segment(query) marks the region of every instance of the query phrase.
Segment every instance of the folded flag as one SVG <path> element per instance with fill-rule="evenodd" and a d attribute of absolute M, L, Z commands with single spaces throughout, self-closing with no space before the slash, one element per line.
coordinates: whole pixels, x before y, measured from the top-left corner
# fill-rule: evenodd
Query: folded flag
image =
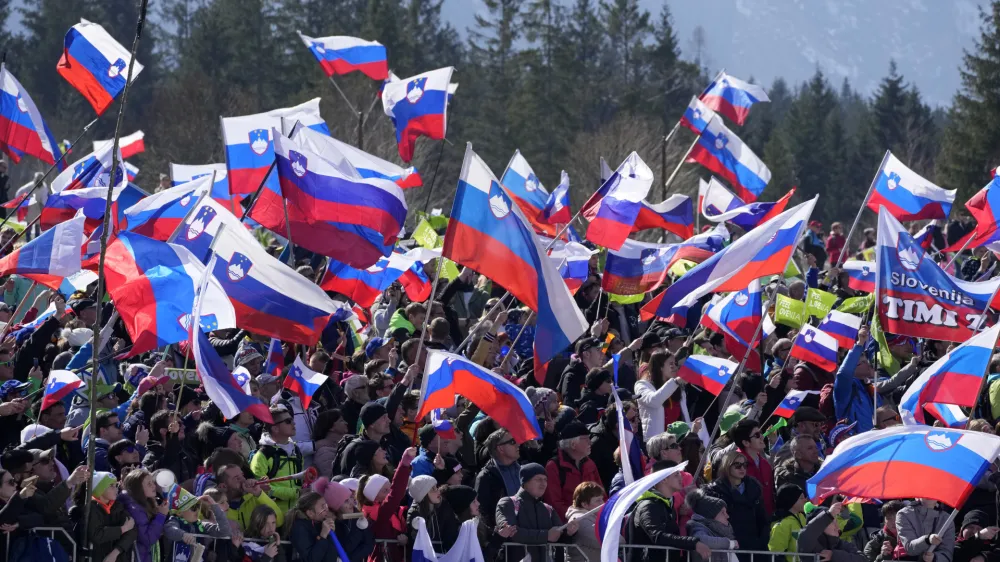
<path fill-rule="evenodd" d="M 145 151 L 144 140 L 144 132 L 140 130 L 128 135 L 119 138 L 119 147 L 121 151 L 122 158 L 126 159 Z M 113 139 L 95 140 L 93 144 L 93 151 L 97 153 L 103 150 L 109 150 L 113 145 Z"/>
<path fill-rule="evenodd" d="M 940 226 L 934 221 L 929 223 L 922 228 L 914 235 L 914 239 L 920 247 L 926 251 L 932 249 L 935 235 L 940 232 Z"/>
<path fill-rule="evenodd" d="M 777 407 L 771 415 L 782 418 L 791 418 L 797 409 L 809 395 L 819 395 L 820 391 L 809 391 L 791 390 Z"/>
<path fill-rule="evenodd" d="M 598 245 L 614 250 L 620 249 L 632 230 L 642 207 L 642 203 L 648 193 L 653 181 L 653 173 L 636 152 L 632 152 L 598 191 L 603 196 L 593 204 L 586 206 L 582 213 L 590 223 L 587 230 L 586 239 Z"/>
<path fill-rule="evenodd" d="M 276 173 L 280 187 L 274 191 L 265 185 L 249 217 L 276 233 L 290 233 L 296 245 L 359 268 L 366 268 L 378 262 L 381 257 L 391 255 L 406 217 L 407 205 L 401 189 L 395 183 L 380 179 L 354 179 L 343 175 L 337 167 L 274 130 L 274 150 L 277 160 Z"/>
<path fill-rule="evenodd" d="M 750 230 L 783 212 L 795 191 L 794 187 L 784 196 L 776 202 L 757 202 L 746 204 L 716 179 L 712 177 L 705 187 L 702 215 L 711 222 L 731 222 L 746 231 Z"/>
<path fill-rule="evenodd" d="M 285 136 L 290 136 L 297 125 L 303 129 L 309 129 L 329 137 L 331 131 L 321 116 L 319 106 L 321 98 L 317 97 L 292 107 L 274 109 L 265 113 L 266 116 L 279 119 L 281 123 L 279 128 Z"/>
<path fill-rule="evenodd" d="M 543 364 L 570 346 L 587 328 L 587 322 L 566 285 L 528 221 L 485 164 L 471 149 L 467 148 L 462 170 L 442 249 L 442 256 L 481 273 L 508 290 L 520 301 L 537 313 L 535 350 Z"/>
<path fill-rule="evenodd" d="M 325 273 L 320 285 L 324 290 L 340 293 L 364 308 L 370 308 L 378 296 L 410 271 L 413 266 L 419 264 L 422 273 L 422 265 L 440 256 L 440 250 L 431 250 L 424 248 L 416 248 L 405 253 L 393 253 L 390 257 L 381 259 L 375 264 L 365 269 L 357 269 L 338 261 L 330 259 Z M 426 300 L 427 296 L 421 299 L 416 295 L 418 301 Z M 412 279 L 407 282 L 412 286 Z"/>
<path fill-rule="evenodd" d="M 421 176 L 414 167 L 404 168 L 388 161 L 382 159 L 332 137 L 310 129 L 305 128 L 296 132 L 290 137 L 296 142 L 308 149 L 312 150 L 342 170 L 352 170 L 362 178 L 382 179 L 392 181 L 404 189 L 418 187 L 423 185 Z"/>
<path fill-rule="evenodd" d="M 84 227 L 85 217 L 80 216 L 57 225 L 0 259 L 0 275 L 5 276 L 16 274 L 24 276 L 31 275 L 33 279 L 52 289 L 58 289 L 62 282 L 62 278 L 79 272 L 81 268 L 81 249 L 84 238 Z"/>
<path fill-rule="evenodd" d="M 759 102 L 770 102 L 769 98 L 763 88 L 728 75 L 723 71 L 711 82 L 699 97 L 705 106 L 725 116 L 739 125 L 743 125 L 752 105 Z"/>
<path fill-rule="evenodd" d="M 895 157 L 891 152 L 887 151 L 882 163 L 874 179 L 872 192 L 867 202 L 867 207 L 878 214 L 880 207 L 884 207 L 899 221 L 909 221 L 929 219 L 947 219 L 956 196 L 957 190 L 946 190 L 932 183 L 909 168 Z"/>
<path fill-rule="evenodd" d="M 696 304 L 701 297 L 713 292 L 737 291 L 748 287 L 751 281 L 769 275 L 779 275 L 784 272 L 816 203 L 815 198 L 788 210 L 751 231 L 692 269 L 641 309 L 641 315 L 644 320 L 654 317 L 669 318 L 683 326 L 686 322 L 687 311 Z"/>
<path fill-rule="evenodd" d="M 737 369 L 739 364 L 726 359 L 703 355 L 692 355 L 687 357 L 678 372 L 678 377 L 707 391 L 717 396 L 719 395 Z"/>
<path fill-rule="evenodd" d="M 868 261 L 846 260 L 842 267 L 849 275 L 848 285 L 850 289 L 868 293 L 872 293 L 875 291 L 876 269 L 876 263 Z"/>
<path fill-rule="evenodd" d="M 160 241 L 168 241 L 178 230 L 182 221 L 197 205 L 200 198 L 210 193 L 212 186 L 212 176 L 203 176 L 198 179 L 155 193 L 124 210 L 125 220 L 120 228 Z"/>
<path fill-rule="evenodd" d="M 620 455 L 621 468 L 626 486 L 643 477 L 643 469 L 645 465 L 639 441 L 633 432 L 630 423 L 627 428 L 626 416 L 617 414 L 624 411 L 617 387 L 614 386 L 611 393 L 614 400 L 619 440 L 619 451 L 628 453 Z M 620 354 L 614 354 L 613 359 L 614 381 L 617 386 Z"/>
<path fill-rule="evenodd" d="M 105 265 L 108 290 L 133 342 L 131 356 L 188 339 L 194 297 L 205 268 L 190 251 L 183 247 L 151 239 L 134 233 L 120 232 L 108 246 Z M 236 315 L 221 285 L 215 280 L 207 284 L 201 318 L 203 328 L 207 331 L 236 328 Z"/>
<path fill-rule="evenodd" d="M 904 423 L 926 423 L 923 408 L 927 404 L 935 403 L 969 407 L 976 405 L 983 378 L 986 375 L 994 347 L 1000 334 L 1000 323 L 973 336 L 968 340 L 939 359 L 923 371 L 920 375 L 907 389 L 899 403 L 899 410 Z"/>
<path fill-rule="evenodd" d="M 436 409 L 431 410 L 430 417 L 432 425 L 436 433 L 443 439 L 457 439 L 453 422 L 451 420 L 444 416 L 444 409 Z"/>
<path fill-rule="evenodd" d="M 694 234 L 693 205 L 689 197 L 685 195 L 675 194 L 662 202 L 654 205 L 643 200 L 631 231 L 633 233 L 656 228 L 661 228 L 678 236 L 683 239 L 689 238 Z"/>
<path fill-rule="evenodd" d="M 28 154 L 47 164 L 53 164 L 62 154 L 55 139 L 29 94 L 12 74 L 5 68 L 0 71 L 0 149 L 9 156 L 14 163 L 20 162 L 21 155 Z M 65 162 L 60 160 L 59 171 L 65 168 Z"/>
<path fill-rule="evenodd" d="M 424 136 L 437 140 L 442 140 L 446 137 L 447 107 L 450 96 L 450 81 L 454 68 L 447 67 L 423 73 L 403 80 L 386 82 L 382 92 L 383 109 L 386 115 L 390 117 L 395 127 L 399 154 L 404 162 L 410 162 L 413 158 L 417 138 Z"/>
<path fill-rule="evenodd" d="M 282 345 L 280 339 L 276 338 L 271 338 L 267 351 L 265 367 L 262 372 L 276 377 L 280 376 L 281 372 L 284 367 L 284 354 L 282 350 Z"/>
<path fill-rule="evenodd" d="M 46 230 L 71 219 L 81 213 L 86 219 L 97 220 L 103 219 L 106 208 L 107 187 L 92 187 L 65 191 L 51 194 L 46 201 L 41 211 L 39 225 L 42 230 Z M 124 187 L 118 187 L 113 190 L 112 196 L 116 198 L 124 191 Z"/>
<path fill-rule="evenodd" d="M 576 293 L 585 281 L 589 278 L 591 257 L 599 250 L 591 250 L 578 242 L 564 242 L 560 240 L 554 243 L 549 251 L 549 257 L 556 266 L 572 295 Z"/>
<path fill-rule="evenodd" d="M 420 399 L 416 419 L 421 419 L 435 409 L 450 408 L 455 404 L 456 395 L 461 395 L 477 406 L 501 426 L 508 430 L 519 444 L 541 437 L 542 433 L 530 401 L 522 390 L 501 376 L 459 355 L 431 350 L 428 354 L 421 386 Z"/>
<path fill-rule="evenodd" d="M 554 237 L 557 231 L 553 223 L 549 222 L 544 219 L 543 213 L 549 199 L 550 195 L 520 151 L 516 150 L 500 179 L 501 184 L 517 205 L 536 232 L 545 236 Z"/>
<path fill-rule="evenodd" d="M 62 401 L 70 394 L 84 385 L 84 381 L 71 371 L 63 370 L 51 370 L 48 375 L 44 390 L 44 396 L 40 407 L 40 411 L 44 411 L 51 406 Z"/>
<path fill-rule="evenodd" d="M 59 193 L 63 191 L 91 187 L 107 187 L 110 182 L 110 176 L 113 163 L 112 152 L 110 148 L 105 149 L 86 155 L 68 167 L 53 180 L 50 187 L 52 193 Z M 119 155 L 118 160 L 119 164 L 116 174 L 117 180 L 116 185 L 124 185 L 127 180 L 122 164 L 123 159 Z"/>
<path fill-rule="evenodd" d="M 850 349 L 855 345 L 862 321 L 861 317 L 834 310 L 831 310 L 822 321 L 818 327 L 821 331 L 833 337 L 841 348 Z"/>
<path fill-rule="evenodd" d="M 995 176 L 989 183 L 965 203 L 965 207 L 976 221 L 976 228 L 971 232 L 950 246 L 942 249 L 942 251 L 956 252 L 963 248 L 969 249 L 989 245 L 994 252 L 998 249 L 997 244 L 1000 240 L 997 223 L 1000 218 L 1000 181 Z"/>
<path fill-rule="evenodd" d="M 79 23 L 70 28 L 65 37 L 63 52 L 57 64 L 57 72 L 83 95 L 92 106 L 98 115 L 102 114 L 124 88 L 128 72 L 128 63 L 131 59 L 131 53 L 118 42 L 100 25 L 82 19 Z M 143 65 L 134 61 L 131 80 L 135 79 L 143 69 Z"/>
<path fill-rule="evenodd" d="M 279 338 L 286 342 L 315 345 L 322 331 L 331 322 L 331 316 L 341 320 L 351 317 L 350 305 L 332 301 L 322 289 L 269 254 L 235 216 L 213 200 L 204 199 L 197 210 L 188 216 L 183 223 L 174 243 L 189 248 L 202 263 L 210 259 L 212 243 L 218 259 L 212 272 L 235 307 L 239 325 L 258 334 Z"/>
<path fill-rule="evenodd" d="M 570 185 L 569 175 L 563 170 L 560 176 L 560 183 L 548 197 L 542 210 L 541 215 L 541 220 L 547 224 L 566 224 L 570 222 L 572 218 L 570 207 L 570 201 L 568 192 Z"/>
<path fill-rule="evenodd" d="M 298 32 L 300 38 L 319 63 L 325 74 L 329 77 L 346 74 L 356 71 L 361 72 L 373 80 L 385 80 L 388 76 L 388 67 L 386 50 L 383 45 L 375 41 L 368 41 L 354 37 L 346 36 L 336 36 L 317 38 L 309 37 Z"/>
<path fill-rule="evenodd" d="M 618 559 L 619 545 L 622 538 L 622 525 L 627 515 L 643 495 L 664 479 L 679 473 L 687 466 L 687 461 L 683 461 L 675 466 L 654 472 L 627 485 L 611 496 L 597 512 L 594 527 L 596 537 L 601 546 L 601 561 L 613 561 Z"/>
<path fill-rule="evenodd" d="M 807 494 L 817 505 L 835 493 L 881 500 L 917 498 L 933 499 L 955 508 L 961 507 L 1000 453 L 1000 440 L 992 434 L 943 428 L 904 425 L 855 435 L 842 442 L 807 482 Z"/>
<path fill-rule="evenodd" d="M 200 302 L 195 302 L 194 307 L 191 338 L 191 347 L 196 370 L 202 382 L 205 392 L 213 403 L 219 408 L 225 418 L 230 420 L 234 419 L 243 411 L 249 412 L 259 420 L 269 423 L 274 423 L 267 405 L 258 398 L 250 395 L 227 367 L 210 343 L 202 327 L 205 323 Z M 208 290 L 214 281 L 210 272 L 217 258 L 213 255 L 212 262 L 204 269 L 204 273 L 199 280 L 199 295 Z"/>
<path fill-rule="evenodd" d="M 309 369 L 302 361 L 301 356 L 296 356 L 295 361 L 289 369 L 283 383 L 283 387 L 289 390 L 298 397 L 303 410 L 308 410 L 313 396 L 324 383 L 328 380 L 327 376 Z"/>
<path fill-rule="evenodd" d="M 717 116 L 708 123 L 688 157 L 688 162 L 696 162 L 718 175 L 734 187 L 739 198 L 747 202 L 754 202 L 764 189 L 771 178 L 771 173 L 765 164 L 731 131 L 723 124 L 722 119 Z"/>
<path fill-rule="evenodd" d="M 802 325 L 794 341 L 790 352 L 791 356 L 816 366 L 826 371 L 831 372 L 837 368 L 837 359 L 838 343 L 834 337 L 818 330 L 810 325 Z"/>
<path fill-rule="evenodd" d="M 708 123 L 715 116 L 715 112 L 707 106 L 697 97 L 693 96 L 690 102 L 680 120 L 680 124 L 687 128 L 699 136 L 703 132 Z"/>

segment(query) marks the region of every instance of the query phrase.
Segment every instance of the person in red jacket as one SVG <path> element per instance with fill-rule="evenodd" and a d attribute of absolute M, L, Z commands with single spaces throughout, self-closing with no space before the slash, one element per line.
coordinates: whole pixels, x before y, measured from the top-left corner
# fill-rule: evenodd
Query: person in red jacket
<path fill-rule="evenodd" d="M 563 521 L 566 517 L 566 511 L 572 504 L 573 493 L 578 485 L 585 481 L 590 481 L 601 485 L 601 478 L 596 465 L 589 457 L 591 448 L 590 433 L 585 425 L 577 421 L 572 421 L 563 428 L 559 435 L 558 450 L 556 456 L 546 464 L 546 474 L 548 478 L 548 484 L 543 499 L 553 507 Z"/>
<path fill-rule="evenodd" d="M 845 251 L 846 241 L 843 230 L 843 225 L 837 221 L 831 224 L 831 231 L 825 242 L 825 247 L 830 261 L 830 265 L 833 266 L 837 264 L 840 257 L 841 253 Z"/>
<path fill-rule="evenodd" d="M 762 495 L 765 511 L 769 517 L 775 513 L 775 489 L 773 469 L 765 455 L 767 446 L 763 439 L 759 423 L 751 419 L 745 418 L 737 422 L 730 430 L 729 434 L 739 451 L 747 461 L 746 475 L 758 480 L 762 488 Z"/>
<path fill-rule="evenodd" d="M 357 498 L 364 514 L 369 520 L 376 541 L 385 539 L 398 540 L 405 546 L 406 530 L 404 526 L 394 524 L 394 515 L 398 514 L 401 503 L 406 496 L 412 461 L 416 456 L 418 449 L 411 447 L 405 450 L 391 480 L 379 474 L 367 475 L 360 480 L 357 491 Z M 372 562 L 379 562 L 382 548 L 375 548 L 368 560 Z M 402 556 L 401 548 L 397 555 Z M 396 517 L 396 522 L 401 521 Z"/>

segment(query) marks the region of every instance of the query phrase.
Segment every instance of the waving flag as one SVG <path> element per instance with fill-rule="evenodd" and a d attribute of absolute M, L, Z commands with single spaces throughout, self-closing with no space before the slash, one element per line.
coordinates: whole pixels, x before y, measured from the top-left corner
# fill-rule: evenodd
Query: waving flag
<path fill-rule="evenodd" d="M 876 263 L 868 261 L 848 260 L 843 263 L 843 270 L 849 274 L 848 287 L 854 290 L 869 293 L 875 292 L 876 270 Z"/>
<path fill-rule="evenodd" d="M 126 159 L 145 151 L 144 132 L 140 130 L 128 135 L 120 137 L 119 142 L 119 147 L 121 152 L 122 158 Z M 97 140 L 93 142 L 93 151 L 96 153 L 106 150 L 110 150 L 113 146 L 113 139 Z"/>
<path fill-rule="evenodd" d="M 288 373 L 283 382 L 283 387 L 289 390 L 299 398 L 303 410 L 308 410 L 313 396 L 324 383 L 328 380 L 327 376 L 309 369 L 302 361 L 301 357 L 297 356 L 295 361 L 289 369 Z"/>
<path fill-rule="evenodd" d="M 61 192 L 50 195 L 40 213 L 40 229 L 47 230 L 56 225 L 74 218 L 79 211 L 88 219 L 98 220 L 104 217 L 106 206 L 106 198 L 108 189 L 104 187 L 92 187 Z M 114 189 L 112 196 L 116 197 L 121 194 L 124 188 L 120 187 Z"/>
<path fill-rule="evenodd" d="M 876 291 L 875 301 L 881 326 L 888 332 L 899 335 L 962 342 L 972 337 L 973 331 L 1000 282 L 1000 278 L 979 282 L 962 281 L 948 274 L 932 259 L 926 259 L 926 254 L 887 209 L 882 208 L 879 215 L 877 246 Z"/>
<path fill-rule="evenodd" d="M 680 124 L 687 128 L 699 136 L 702 133 L 707 125 L 715 116 L 715 112 L 707 106 L 698 98 L 693 96 L 690 102 L 680 120 Z"/>
<path fill-rule="evenodd" d="M 133 342 L 132 355 L 187 340 L 195 294 L 205 267 L 185 248 L 151 239 L 134 233 L 120 232 L 109 245 L 106 258 L 106 273 L 108 290 Z M 208 283 L 201 316 L 203 329 L 209 331 L 236 327 L 236 315 L 219 282 Z"/>
<path fill-rule="evenodd" d="M 1000 218 L 1000 181 L 995 176 L 993 180 L 966 202 L 965 207 L 976 221 L 976 227 L 973 232 L 942 251 L 957 251 L 962 248 L 975 248 L 1000 242 L 1000 234 L 997 223 Z M 923 249 L 929 249 L 925 245 Z"/>
<path fill-rule="evenodd" d="M 432 426 L 437 434 L 443 439 L 457 439 L 453 422 L 444 416 L 444 409 L 435 409 L 430 411 L 430 418 Z"/>
<path fill-rule="evenodd" d="M 61 283 L 61 278 L 79 272 L 81 268 L 81 248 L 84 237 L 83 230 L 85 218 L 81 216 L 60 224 L 15 250 L 0 260 L 0 275 L 5 276 L 13 274 L 25 275 L 34 274 L 41 277 L 38 281 L 51 288 L 58 288 Z"/>
<path fill-rule="evenodd" d="M 809 395 L 819 395 L 820 391 L 809 391 L 791 390 L 777 407 L 771 415 L 782 418 L 791 418 L 799 406 L 806 400 Z"/>
<path fill-rule="evenodd" d="M 682 472 L 687 465 L 687 461 L 683 461 L 675 466 L 652 473 L 627 485 L 609 498 L 597 513 L 594 527 L 597 540 L 601 543 L 601 561 L 613 561 L 618 560 L 619 545 L 622 536 L 621 530 L 626 514 L 630 512 L 641 496 L 667 477 Z"/>
<path fill-rule="evenodd" d="M 0 73 L 0 149 L 9 156 L 14 163 L 20 162 L 21 154 L 28 154 L 47 164 L 54 164 L 61 154 L 55 139 L 29 94 L 11 73 L 4 68 Z M 63 170 L 66 164 L 60 163 L 59 169 Z"/>
<path fill-rule="evenodd" d="M 507 429 L 519 444 L 541 437 L 541 431 L 530 401 L 522 390 L 501 376 L 459 355 L 439 351 L 429 350 L 421 386 L 420 399 L 416 419 L 421 419 L 435 409 L 450 408 L 455 404 L 456 395 L 461 395 L 476 405 L 487 415 L 501 426 Z"/>
<path fill-rule="evenodd" d="M 717 115 L 708 124 L 688 156 L 688 162 L 696 162 L 718 175 L 734 186 L 740 199 L 747 202 L 754 202 L 764 189 L 771 178 L 771 173 L 765 164 L 732 132 L 725 125 Z"/>
<path fill-rule="evenodd" d="M 723 185 L 713 176 L 706 185 L 703 204 L 703 216 L 711 222 L 731 222 L 746 231 L 750 230 L 783 212 L 797 189 L 793 188 L 776 202 L 771 203 L 765 202 L 745 203 Z"/>
<path fill-rule="evenodd" d="M 591 250 L 578 242 L 564 242 L 560 240 L 555 242 L 549 252 L 549 257 L 556 266 L 570 291 L 574 295 L 588 278 L 590 271 L 590 259 L 599 250 Z"/>
<path fill-rule="evenodd" d="M 752 105 L 759 102 L 770 102 L 769 98 L 763 88 L 731 76 L 722 71 L 708 86 L 700 96 L 700 100 L 709 108 L 725 116 L 739 125 L 743 125 Z"/>
<path fill-rule="evenodd" d="M 642 207 L 642 203 L 648 193 L 653 181 L 653 173 L 636 152 L 632 152 L 598 191 L 604 195 L 593 205 L 581 213 L 590 222 L 586 235 L 587 240 L 613 250 L 619 250 L 632 230 Z"/>
<path fill-rule="evenodd" d="M 815 198 L 788 210 L 758 227 L 695 267 L 641 309 L 643 320 L 654 317 L 671 318 L 682 326 L 688 310 L 703 296 L 713 292 L 735 291 L 748 287 L 751 281 L 769 275 L 776 275 L 784 272 L 816 203 Z"/>
<path fill-rule="evenodd" d="M 559 184 L 548 197 L 542 210 L 541 215 L 541 220 L 547 224 L 566 224 L 570 222 L 572 217 L 568 192 L 570 185 L 569 175 L 562 170 Z"/>
<path fill-rule="evenodd" d="M 59 193 L 63 191 L 92 187 L 107 187 L 110 182 L 110 176 L 113 163 L 112 152 L 110 148 L 89 154 L 74 163 L 58 175 L 52 182 L 50 186 L 52 193 Z M 116 175 L 117 179 L 116 185 L 125 185 L 126 181 L 124 167 L 119 165 Z M 123 162 L 119 154 L 118 163 Z"/>
<path fill-rule="evenodd" d="M 265 367 L 262 372 L 268 374 L 279 377 L 284 367 L 284 355 L 282 349 L 282 345 L 280 340 L 276 338 L 271 338 L 267 351 Z"/>
<path fill-rule="evenodd" d="M 335 36 L 319 38 L 312 38 L 298 32 L 301 39 L 319 63 L 325 74 L 329 77 L 359 71 L 374 80 L 385 80 L 388 76 L 388 67 L 386 50 L 383 45 L 375 41 L 368 41 L 354 37 L 344 36 Z"/>
<path fill-rule="evenodd" d="M 841 348 L 850 349 L 855 345 L 862 321 L 859 316 L 854 315 L 834 310 L 831 310 L 819 325 L 819 329 L 823 332 L 833 337 Z"/>
<path fill-rule="evenodd" d="M 468 147 L 466 153 L 442 251 L 443 256 L 483 274 L 510 291 L 516 298 L 537 313 L 535 351 L 541 362 L 546 362 L 571 345 L 587 328 L 587 323 L 564 282 L 527 220 L 481 159 Z"/>
<path fill-rule="evenodd" d="M 867 203 L 867 207 L 877 213 L 880 207 L 884 207 L 899 221 L 910 221 L 928 219 L 948 219 L 957 190 L 946 190 L 930 182 L 899 161 L 891 152 L 887 151 L 881 166 L 874 179 L 872 193 Z"/>
<path fill-rule="evenodd" d="M 1000 324 L 974 336 L 936 361 L 921 373 L 919 377 L 908 387 L 899 404 L 900 413 L 905 423 L 926 423 L 922 406 L 932 403 L 947 404 L 974 408 L 978 399 L 983 377 L 986 375 L 994 347 L 1000 334 Z"/>
<path fill-rule="evenodd" d="M 689 238 L 694 234 L 693 205 L 689 197 L 685 195 L 675 194 L 663 202 L 654 205 L 642 200 L 638 214 L 631 230 L 633 233 L 656 228 L 661 228 L 684 239 Z"/>
<path fill-rule="evenodd" d="M 170 171 L 172 186 L 176 186 L 204 177 L 215 177 L 210 197 L 218 202 L 228 210 L 236 214 L 230 191 L 226 164 L 188 165 L 170 163 Z M 242 209 L 238 213 L 242 215 Z"/>
<path fill-rule="evenodd" d="M 342 170 L 353 170 L 359 177 L 367 179 L 382 179 L 394 182 L 403 189 L 418 187 L 423 185 L 421 176 L 414 167 L 404 168 L 375 156 L 325 134 L 307 128 L 296 131 L 291 137 L 294 141 L 315 152 Z"/>
<path fill-rule="evenodd" d="M 746 368 L 756 371 L 761 370 L 761 359 L 757 348 L 759 342 L 767 338 L 773 330 L 773 326 L 768 326 L 769 318 L 764 322 L 763 311 L 762 293 L 759 280 L 753 280 L 747 288 L 730 293 L 717 302 L 710 304 L 702 318 L 701 323 L 710 329 L 724 335 L 724 344 L 726 351 L 735 357 L 747 357 Z M 758 335 L 758 327 L 763 320 L 764 324 Z"/>
<path fill-rule="evenodd" d="M 285 136 L 289 136 L 297 122 L 304 128 L 329 136 L 330 132 L 326 122 L 322 119 L 319 106 L 321 98 L 317 97 L 295 106 L 271 110 L 265 113 L 269 117 L 278 118 L 281 123 L 279 128 Z"/>
<path fill-rule="evenodd" d="M 638 439 L 634 434 L 630 425 L 627 421 L 617 387 L 616 385 L 611 392 L 614 399 L 616 420 L 618 429 L 620 460 L 623 477 L 626 485 L 632 484 L 634 481 L 642 478 L 645 464 Z M 620 357 L 620 354 L 614 354 L 613 359 L 614 380 L 617 386 Z"/>
<path fill-rule="evenodd" d="M 794 341 L 790 352 L 790 356 L 797 358 L 829 372 L 836 370 L 838 345 L 837 340 L 832 336 L 809 325 L 804 325 L 799 331 Z"/>
<path fill-rule="evenodd" d="M 200 197 L 207 194 L 212 186 L 211 176 L 204 177 L 158 192 L 125 209 L 125 229 L 157 240 L 168 241 L 187 215 L 196 205 Z"/>
<path fill-rule="evenodd" d="M 276 191 L 265 186 L 250 216 L 264 226 L 278 233 L 287 233 L 285 199 L 291 235 L 296 245 L 359 268 L 366 268 L 376 263 L 382 256 L 390 256 L 406 217 L 407 205 L 401 189 L 393 182 L 377 179 L 357 180 L 346 177 L 335 167 L 314 152 L 302 148 L 275 130 L 274 150 L 277 160 L 276 172 L 280 185 Z"/>
<path fill-rule="evenodd" d="M 692 355 L 687 357 L 678 372 L 678 377 L 707 391 L 718 396 L 737 369 L 738 364 L 729 360 L 705 355 Z"/>
<path fill-rule="evenodd" d="M 440 250 L 431 250 L 424 248 L 416 248 L 405 253 L 393 253 L 390 257 L 381 259 L 375 264 L 364 270 L 354 268 L 332 259 L 328 261 L 327 269 L 320 284 L 324 290 L 340 293 L 364 308 L 370 308 L 377 297 L 405 274 L 416 264 L 422 265 L 440 256 Z"/>
<path fill-rule="evenodd" d="M 946 427 L 957 429 L 963 429 L 968 425 L 969 417 L 958 405 L 932 403 L 923 405 L 924 409 L 933 416 L 945 424 Z"/>
<path fill-rule="evenodd" d="M 500 180 L 501 184 L 508 194 L 514 201 L 536 232 L 551 237 L 555 236 L 557 231 L 553 224 L 545 220 L 543 216 L 543 211 L 547 204 L 550 196 L 523 155 L 517 150 L 509 162 Z"/>
<path fill-rule="evenodd" d="M 729 234 L 724 225 L 707 232 L 693 237 L 681 243 L 665 245 L 642 242 L 629 239 L 625 241 L 620 250 L 609 250 L 602 279 L 602 287 L 609 293 L 624 295 L 642 294 L 654 290 L 662 284 L 667 274 L 676 262 L 682 259 L 697 262 L 706 260 L 720 250 L 729 239 Z"/>
<path fill-rule="evenodd" d="M 935 235 L 940 232 L 940 226 L 934 223 L 938 221 L 936 221 L 929 223 L 922 228 L 914 235 L 914 239 L 920 247 L 926 251 L 932 249 Z"/>
<path fill-rule="evenodd" d="M 131 58 L 131 53 L 99 25 L 82 19 L 80 23 L 72 26 L 65 37 L 63 53 L 57 64 L 57 72 L 85 97 L 99 115 L 103 113 L 125 86 L 128 73 L 128 62 Z M 133 64 L 132 81 L 136 78 L 144 67 L 137 61 Z"/>
<path fill-rule="evenodd" d="M 226 419 L 234 419 L 243 411 L 249 412 L 259 420 L 269 423 L 274 423 L 267 405 L 259 399 L 250 395 L 236 379 L 211 345 L 202 327 L 206 324 L 200 297 L 193 305 L 194 310 L 191 335 L 191 347 L 197 372 L 202 382 L 205 392 L 222 413 Z M 198 295 L 211 293 L 211 287 L 215 282 L 210 274 L 218 257 L 214 255 L 199 280 Z"/>
<path fill-rule="evenodd" d="M 1000 453 L 1000 437 L 985 433 L 923 426 L 904 426 L 865 432 L 843 441 L 823 463 L 818 472 L 807 481 L 807 494 L 817 504 L 835 494 L 839 494 L 884 500 L 912 498 L 916 497 L 936 500 L 956 508 L 961 507 Z"/>
<path fill-rule="evenodd" d="M 404 80 L 388 82 L 383 89 L 382 96 L 384 112 L 392 120 L 395 127 L 399 154 L 405 163 L 412 160 L 417 138 L 423 135 L 439 141 L 446 137 L 447 107 L 450 96 L 450 81 L 454 68 L 446 67 L 417 75 Z"/>
<path fill-rule="evenodd" d="M 44 411 L 51 406 L 62 401 L 71 393 L 84 385 L 83 380 L 71 371 L 63 370 L 51 370 L 48 375 L 44 390 L 44 396 L 39 411 Z"/>
<path fill-rule="evenodd" d="M 279 338 L 286 342 L 315 345 L 331 318 L 344 319 L 351 315 L 350 307 L 345 303 L 334 302 L 316 285 L 267 253 L 236 217 L 213 200 L 204 199 L 197 210 L 186 218 L 174 243 L 188 248 L 202 262 L 209 261 L 211 244 L 215 242 L 214 249 L 219 258 L 213 268 L 213 273 L 234 306 L 239 325 L 258 334 Z"/>
<path fill-rule="evenodd" d="M 222 133 L 224 142 L 230 192 L 237 206 L 244 197 L 254 193 L 266 177 L 266 186 L 273 192 L 279 192 L 278 179 L 275 173 L 267 174 L 274 161 L 274 151 L 272 141 L 272 129 L 281 129 L 281 117 L 265 113 L 245 116 L 221 118 Z"/>

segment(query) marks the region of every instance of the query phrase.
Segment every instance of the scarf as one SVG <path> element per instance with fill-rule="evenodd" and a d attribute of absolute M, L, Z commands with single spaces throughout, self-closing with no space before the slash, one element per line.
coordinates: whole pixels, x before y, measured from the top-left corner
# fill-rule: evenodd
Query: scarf
<path fill-rule="evenodd" d="M 714 519 L 709 519 L 697 514 L 694 514 L 691 519 L 698 522 L 708 528 L 714 536 L 726 538 L 731 540 L 735 540 L 735 537 L 732 525 L 724 524 Z"/>

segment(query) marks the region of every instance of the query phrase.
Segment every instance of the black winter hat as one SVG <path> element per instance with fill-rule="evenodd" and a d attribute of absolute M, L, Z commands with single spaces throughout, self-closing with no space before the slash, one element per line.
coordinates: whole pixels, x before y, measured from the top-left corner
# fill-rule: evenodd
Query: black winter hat
<path fill-rule="evenodd" d="M 448 486 L 442 490 L 442 494 L 455 513 L 460 514 L 468 509 L 473 501 L 477 500 L 477 495 L 474 489 L 468 486 L 460 485 Z"/>

